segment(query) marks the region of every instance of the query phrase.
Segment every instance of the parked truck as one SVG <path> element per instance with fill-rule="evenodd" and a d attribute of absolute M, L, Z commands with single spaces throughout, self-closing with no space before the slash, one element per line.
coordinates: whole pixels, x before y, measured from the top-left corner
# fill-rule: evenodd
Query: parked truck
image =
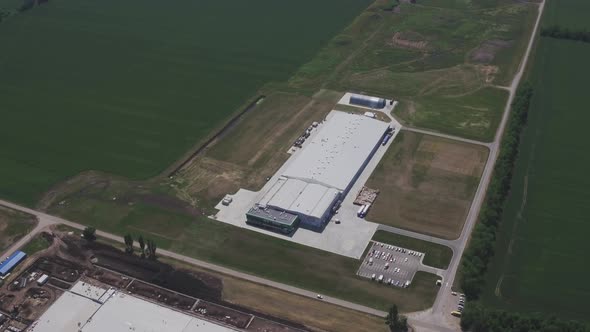
<path fill-rule="evenodd" d="M 388 143 L 389 139 L 393 136 L 392 135 L 388 133 L 388 134 L 385 135 L 383 139 L 382 144 L 384 146 Z"/>
<path fill-rule="evenodd" d="M 366 205 L 361 205 L 361 206 L 358 211 L 357 214 L 358 217 L 362 218 L 363 216 L 362 214 L 364 210 L 365 206 Z"/>
<path fill-rule="evenodd" d="M 364 218 L 366 216 L 371 205 L 371 203 L 367 203 L 369 204 L 363 205 L 363 206 L 359 216 L 360 218 Z"/>

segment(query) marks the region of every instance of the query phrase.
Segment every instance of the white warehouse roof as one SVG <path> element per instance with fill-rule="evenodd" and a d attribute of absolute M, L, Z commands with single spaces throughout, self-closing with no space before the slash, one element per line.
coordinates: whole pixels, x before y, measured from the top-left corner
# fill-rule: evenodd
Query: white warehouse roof
<path fill-rule="evenodd" d="M 323 125 L 311 141 L 307 143 L 282 175 L 286 177 L 299 179 L 312 183 L 317 183 L 329 187 L 344 191 L 352 181 L 360 168 L 366 160 L 389 126 L 387 123 L 361 115 L 336 111 L 332 111 Z"/>
<path fill-rule="evenodd" d="M 330 207 L 336 196 L 347 189 L 375 147 L 380 141 L 388 127 L 387 123 L 361 115 L 336 111 L 332 111 L 328 116 L 326 121 L 315 135 L 292 160 L 275 184 L 265 194 L 258 204 L 264 206 L 270 206 L 293 212 L 311 216 L 321 218 Z"/>
<path fill-rule="evenodd" d="M 118 291 L 103 289 L 92 285 L 91 290 L 91 298 L 84 295 L 67 291 L 26 331 L 31 332 L 133 332 L 152 332 L 156 331 L 177 332 L 235 332 L 235 330 L 228 327 L 221 326 L 186 314 Z M 110 295 L 102 304 L 92 299 L 99 290 Z M 89 289 L 87 284 L 82 286 L 80 280 L 73 288 L 85 292 Z"/>
<path fill-rule="evenodd" d="M 278 207 L 290 211 L 320 218 L 339 193 L 339 190 L 318 184 L 310 183 L 300 180 L 281 177 L 265 195 L 258 204 Z"/>

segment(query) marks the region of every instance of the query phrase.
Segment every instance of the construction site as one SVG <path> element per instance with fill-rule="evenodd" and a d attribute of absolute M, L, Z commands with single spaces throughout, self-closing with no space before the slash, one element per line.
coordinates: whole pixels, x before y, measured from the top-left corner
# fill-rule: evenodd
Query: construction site
<path fill-rule="evenodd" d="M 56 232 L 51 235 L 53 243 L 51 249 L 31 257 L 9 275 L 0 289 L 0 331 L 18 332 L 23 331 L 59 332 L 67 331 L 141 331 L 203 332 L 248 331 L 279 331 L 283 332 L 308 331 L 303 325 L 280 319 L 223 301 L 222 296 L 223 285 L 220 279 L 208 274 L 178 270 L 169 265 L 128 254 L 106 244 L 88 241 L 73 234 Z"/>

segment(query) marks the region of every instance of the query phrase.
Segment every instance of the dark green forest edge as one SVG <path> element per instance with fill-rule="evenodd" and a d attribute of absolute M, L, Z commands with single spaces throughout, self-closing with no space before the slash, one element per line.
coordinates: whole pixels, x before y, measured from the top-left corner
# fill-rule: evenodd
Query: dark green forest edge
<path fill-rule="evenodd" d="M 506 199 L 510 191 L 512 177 L 515 163 L 517 159 L 521 134 L 526 124 L 528 112 L 533 95 L 533 88 L 529 82 L 525 82 L 519 89 L 512 104 L 512 111 L 507 128 L 502 141 L 500 153 L 494 169 L 494 176 L 491 181 L 488 190 L 485 203 L 480 213 L 479 221 L 472 234 L 471 241 L 463 257 L 460 273 L 460 286 L 470 301 L 478 299 L 485 285 L 485 273 L 494 254 L 494 245 L 499 224 L 501 220 Z M 590 326 L 581 322 L 561 319 L 556 317 L 538 314 L 527 314 L 510 312 L 488 308 L 477 302 L 472 302 L 467 306 L 461 317 L 461 326 L 463 330 L 475 332 L 482 331 L 553 331 L 567 332 L 590 331 Z"/>
<path fill-rule="evenodd" d="M 486 199 L 479 216 L 479 221 L 472 234 L 471 241 L 463 257 L 461 269 L 461 286 L 468 299 L 474 300 L 479 298 L 484 286 L 486 272 L 489 263 L 494 254 L 494 245 L 498 226 L 502 216 L 505 201 L 510 189 L 512 175 L 517 156 L 521 132 L 526 123 L 528 111 L 533 94 L 533 90 L 530 83 L 526 82 L 520 87 L 512 104 L 512 111 L 507 129 L 502 140 L 501 149 L 494 170 L 494 175 L 489 185 Z"/>
<path fill-rule="evenodd" d="M 478 302 L 467 305 L 462 315 L 461 320 L 461 328 L 472 332 L 497 331 L 522 331 L 531 332 L 535 331 L 550 332 L 581 332 L 589 330 L 589 326 L 580 322 L 561 319 L 554 316 L 550 316 L 541 314 L 525 314 L 487 308 Z"/>
<path fill-rule="evenodd" d="M 550 26 L 552 27 L 543 28 L 541 31 L 541 36 L 550 38 L 570 40 L 583 42 L 590 43 L 590 31 L 584 30 L 577 30 L 565 28 L 558 26 Z"/>

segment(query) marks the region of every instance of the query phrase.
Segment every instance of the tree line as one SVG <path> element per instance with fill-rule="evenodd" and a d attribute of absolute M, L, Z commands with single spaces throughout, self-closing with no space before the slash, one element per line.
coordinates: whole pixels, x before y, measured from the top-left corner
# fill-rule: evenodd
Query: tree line
<path fill-rule="evenodd" d="M 485 201 L 479 216 L 479 220 L 472 234 L 469 246 L 465 252 L 461 265 L 461 287 L 468 299 L 473 300 L 478 298 L 484 286 L 485 276 L 489 262 L 494 254 L 494 246 L 498 227 L 502 217 L 504 204 L 510 189 L 514 166 L 517 158 L 521 132 L 526 123 L 528 111 L 533 94 L 532 86 L 527 81 L 519 89 L 511 106 L 511 113 L 506 131 L 503 137 L 497 161 L 494 168 L 494 173 L 489 185 Z"/>
<path fill-rule="evenodd" d="M 530 314 L 526 314 L 493 309 L 488 308 L 475 301 L 465 308 L 462 314 L 461 321 L 461 328 L 466 331 L 477 332 L 500 331 L 516 331 L 539 332 L 586 332 L 590 331 L 590 326 L 584 323 L 576 321 L 561 319 L 551 315 L 542 315 L 538 313 Z"/>
<path fill-rule="evenodd" d="M 140 234 L 137 240 L 140 248 L 140 256 L 143 258 L 156 259 L 156 251 L 157 247 L 154 241 L 150 240 L 151 239 L 144 240 L 143 236 Z M 135 250 L 133 237 L 129 234 L 124 236 L 125 247 L 126 246 L 125 252 L 129 254 L 133 254 Z"/>
<path fill-rule="evenodd" d="M 590 43 L 590 31 L 586 30 L 564 28 L 557 25 L 552 26 L 541 29 L 541 36 L 546 37 L 560 39 L 572 40 L 585 42 Z"/>
<path fill-rule="evenodd" d="M 154 241 L 149 239 L 145 240 L 140 234 L 137 240 L 139 245 L 141 258 L 146 258 L 154 260 L 157 258 L 156 253 L 157 247 Z M 129 254 L 133 254 L 135 252 L 134 241 L 133 237 L 129 234 L 124 236 L 125 252 Z M 84 229 L 82 233 L 82 237 L 88 241 L 92 241 L 96 240 L 96 228 L 88 226 Z"/>

